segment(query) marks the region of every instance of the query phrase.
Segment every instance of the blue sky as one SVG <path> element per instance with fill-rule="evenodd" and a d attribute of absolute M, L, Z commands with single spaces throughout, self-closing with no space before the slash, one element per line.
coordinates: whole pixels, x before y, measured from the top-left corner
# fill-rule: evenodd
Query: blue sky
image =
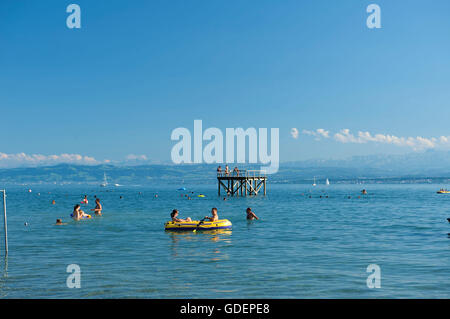
<path fill-rule="evenodd" d="M 177 127 L 192 128 L 194 119 L 203 119 L 203 127 L 269 127 L 280 127 L 280 162 L 316 158 L 336 158 L 377 153 L 402 153 L 422 150 L 400 143 L 366 142 L 339 142 L 333 135 L 346 128 L 356 136 L 360 131 L 406 138 L 419 136 L 429 139 L 449 136 L 450 102 L 450 2 L 446 1 L 213 1 L 11 1 L 0 1 L 0 154 L 79 154 L 100 160 L 122 160 L 130 154 L 145 155 L 151 160 L 168 161 L 173 143 L 170 139 L 171 131 Z M 71 2 L 81 6 L 82 29 L 68 29 L 66 8 Z M 368 29 L 366 8 L 371 2 L 381 6 L 382 29 Z M 330 137 L 318 139 L 301 131 L 328 130 Z M 291 128 L 298 128 L 298 139 L 291 138 Z"/>

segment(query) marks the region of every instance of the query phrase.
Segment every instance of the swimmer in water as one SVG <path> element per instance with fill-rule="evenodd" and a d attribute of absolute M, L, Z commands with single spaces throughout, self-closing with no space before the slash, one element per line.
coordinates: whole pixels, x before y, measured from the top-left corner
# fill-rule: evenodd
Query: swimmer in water
<path fill-rule="evenodd" d="M 190 222 L 192 221 L 190 217 L 188 217 L 185 219 L 181 219 L 177 218 L 178 214 L 179 213 L 177 209 L 174 209 L 171 214 L 171 218 L 173 222 Z"/>
<path fill-rule="evenodd" d="M 85 194 L 83 201 L 82 199 L 81 203 L 86 204 L 88 204 L 87 194 L 86 196 Z"/>
<path fill-rule="evenodd" d="M 61 219 L 57 219 L 55 225 L 65 225 L 68 223 L 63 223 Z"/>
<path fill-rule="evenodd" d="M 218 221 L 219 219 L 218 215 L 218 211 L 217 208 L 213 207 L 211 211 L 212 217 L 207 216 L 206 215 L 204 219 L 206 219 L 210 221 Z"/>
<path fill-rule="evenodd" d="M 56 203 L 56 201 L 54 199 L 52 202 L 52 205 L 55 205 Z"/>
<path fill-rule="evenodd" d="M 246 210 L 247 217 L 245 218 L 248 220 L 252 220 L 256 219 L 256 220 L 260 219 L 256 216 L 255 212 L 254 214 L 249 206 Z"/>
<path fill-rule="evenodd" d="M 96 203 L 96 207 L 90 211 L 94 211 L 96 215 L 102 215 L 102 206 L 100 202 L 100 199 L 98 198 L 96 198 L 95 203 Z"/>
<path fill-rule="evenodd" d="M 85 214 L 80 208 L 82 207 L 78 204 L 76 204 L 74 208 L 74 209 L 72 216 L 75 220 L 78 220 L 89 215 Z"/>

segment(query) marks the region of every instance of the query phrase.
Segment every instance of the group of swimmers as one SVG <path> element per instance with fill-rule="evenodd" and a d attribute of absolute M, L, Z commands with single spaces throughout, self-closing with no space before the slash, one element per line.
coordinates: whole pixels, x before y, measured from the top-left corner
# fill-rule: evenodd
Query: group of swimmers
<path fill-rule="evenodd" d="M 74 220 L 79 220 L 85 218 L 89 218 L 90 216 L 91 215 L 87 214 L 82 210 L 81 211 L 81 206 L 80 204 L 76 204 L 73 209 L 73 212 L 71 216 Z M 97 216 L 101 216 L 102 214 L 102 206 L 100 202 L 100 199 L 96 197 L 95 201 L 96 205 L 95 208 L 91 209 Z M 56 225 L 63 225 L 66 223 L 63 223 L 61 219 L 57 219 L 56 221 Z M 88 200 L 86 195 L 81 203 L 86 204 L 88 204 Z"/>
<path fill-rule="evenodd" d="M 178 218 L 179 212 L 176 208 L 171 213 L 171 218 L 173 222 L 192 222 L 192 220 L 189 216 L 185 219 Z M 203 220 L 208 220 L 213 222 L 219 220 L 218 211 L 218 209 L 214 207 L 211 211 L 211 216 L 205 216 Z M 249 220 L 259 219 L 249 206 L 246 210 L 246 219 Z"/>
<path fill-rule="evenodd" d="M 72 218 L 74 218 L 76 220 L 90 216 L 83 211 L 82 212 L 80 204 L 76 204 L 73 211 Z M 102 214 L 102 206 L 99 198 L 96 198 L 95 201 L 96 205 L 95 208 L 94 208 L 90 210 L 96 213 L 94 214 L 101 216 Z M 88 203 L 87 196 L 85 196 L 85 198 L 83 202 L 87 204 Z"/>

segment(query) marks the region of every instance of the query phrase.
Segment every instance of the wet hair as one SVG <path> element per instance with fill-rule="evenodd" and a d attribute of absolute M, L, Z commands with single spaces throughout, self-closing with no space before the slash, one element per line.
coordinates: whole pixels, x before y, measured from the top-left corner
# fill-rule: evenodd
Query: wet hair
<path fill-rule="evenodd" d="M 172 219 L 178 212 L 178 210 L 176 209 L 174 209 L 171 214 Z"/>
<path fill-rule="evenodd" d="M 214 207 L 213 209 L 212 207 L 212 211 L 213 211 L 217 212 L 218 210 L 218 209 Z"/>
<path fill-rule="evenodd" d="M 100 202 L 100 200 L 101 199 L 97 198 L 96 197 L 95 202 Z"/>
<path fill-rule="evenodd" d="M 251 212 L 251 208 L 249 206 L 246 210 L 247 214 L 249 212 Z"/>
<path fill-rule="evenodd" d="M 76 210 L 81 207 L 79 204 L 77 204 L 74 206 L 74 210 Z"/>
<path fill-rule="evenodd" d="M 61 223 L 63 221 L 61 219 L 57 219 L 56 222 L 57 223 Z"/>

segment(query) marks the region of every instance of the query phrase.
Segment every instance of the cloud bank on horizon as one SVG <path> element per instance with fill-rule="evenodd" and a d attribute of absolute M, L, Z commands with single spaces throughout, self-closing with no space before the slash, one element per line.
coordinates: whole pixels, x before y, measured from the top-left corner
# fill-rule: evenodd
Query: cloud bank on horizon
<path fill-rule="evenodd" d="M 394 135 L 384 134 L 373 134 L 367 131 L 360 131 L 355 135 L 348 129 L 342 129 L 337 133 L 330 135 L 330 131 L 321 128 L 314 130 L 304 130 L 301 132 L 305 135 L 312 136 L 318 141 L 331 138 L 340 143 L 353 143 L 362 144 L 371 142 L 376 143 L 390 144 L 398 146 L 404 146 L 412 148 L 414 151 L 418 151 L 442 147 L 450 147 L 450 136 L 444 136 L 427 138 L 419 136 L 413 137 L 398 137 Z M 298 139 L 298 133 L 295 137 L 292 133 L 294 130 L 298 132 L 299 131 L 294 127 L 291 131 L 291 135 L 294 139 Z"/>
<path fill-rule="evenodd" d="M 112 161 L 107 159 L 103 160 L 98 160 L 93 157 L 79 154 L 69 154 L 65 153 L 57 155 L 29 154 L 23 153 L 9 154 L 0 152 L 0 168 L 4 168 L 27 167 L 63 164 L 91 165 L 108 164 L 115 163 Z M 148 161 L 147 155 L 140 155 L 130 154 L 125 157 L 124 163 L 131 162 Z"/>

